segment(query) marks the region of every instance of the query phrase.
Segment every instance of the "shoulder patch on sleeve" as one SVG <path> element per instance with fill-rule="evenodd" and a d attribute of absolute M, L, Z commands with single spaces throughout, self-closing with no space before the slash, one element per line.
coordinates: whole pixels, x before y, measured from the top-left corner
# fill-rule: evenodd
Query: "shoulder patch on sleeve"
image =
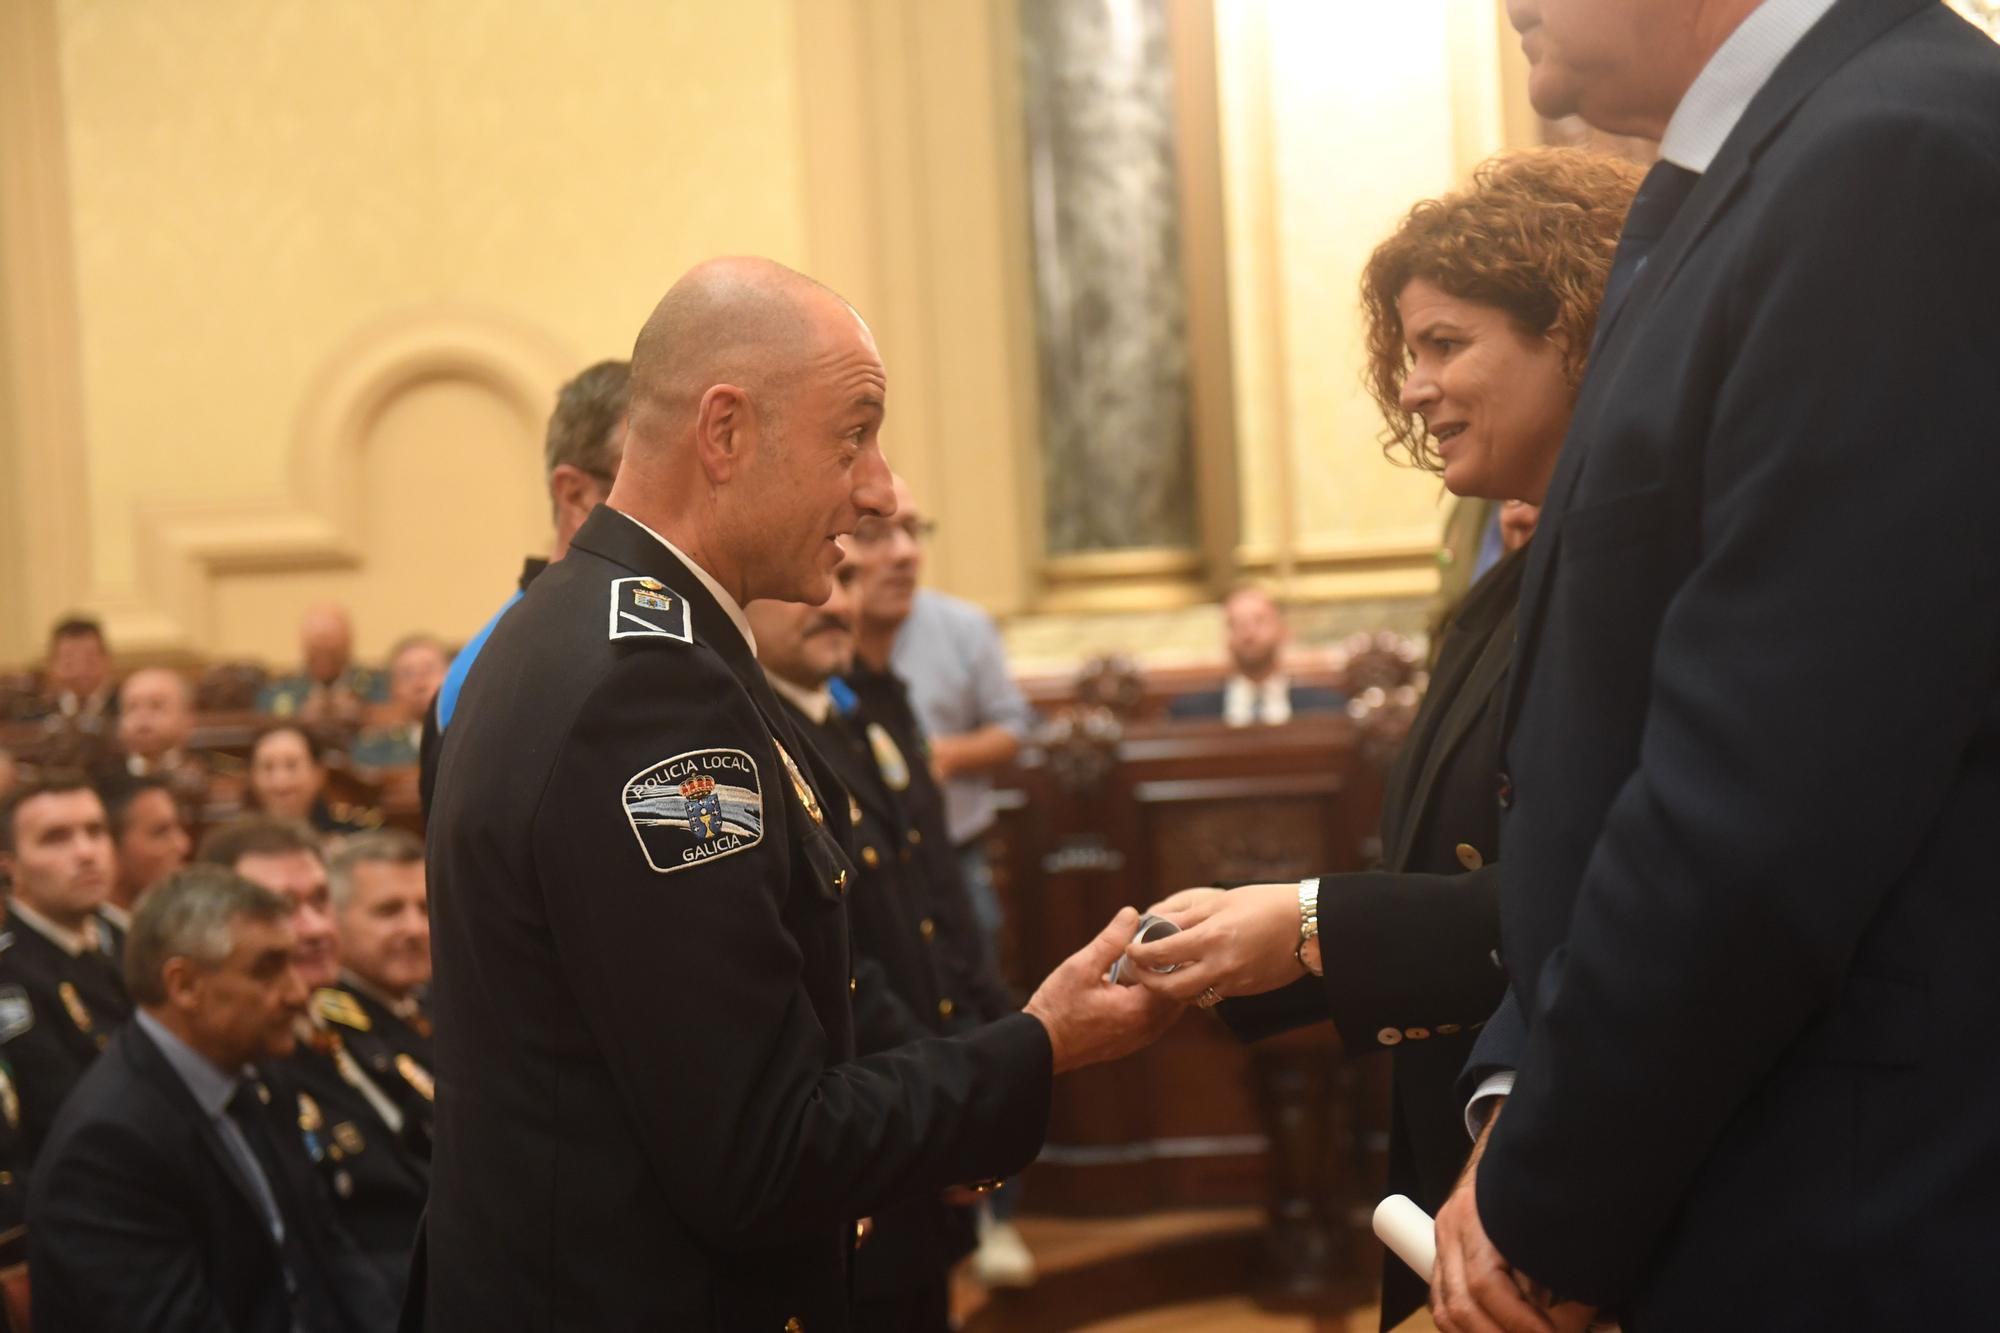
<path fill-rule="evenodd" d="M 632 576 L 612 580 L 609 613 L 609 639 L 614 640 L 637 638 L 660 638 L 692 643 L 687 600 L 657 580 L 646 576 Z"/>
<path fill-rule="evenodd" d="M 0 988 L 0 1043 L 11 1041 L 31 1030 L 34 1024 L 34 1013 L 31 1001 L 22 985 L 7 985 Z"/>
<path fill-rule="evenodd" d="M 763 838 L 763 800 L 759 775 L 754 759 L 741 749 L 717 748 L 685 752 L 642 769 L 627 782 L 621 795 L 624 811 L 650 868 L 659 874 L 670 873 L 752 848 Z"/>

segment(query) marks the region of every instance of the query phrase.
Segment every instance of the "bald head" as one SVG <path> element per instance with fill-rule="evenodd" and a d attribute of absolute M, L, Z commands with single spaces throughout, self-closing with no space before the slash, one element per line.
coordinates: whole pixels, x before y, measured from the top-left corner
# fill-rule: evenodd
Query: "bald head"
<path fill-rule="evenodd" d="M 334 603 L 321 603 L 308 609 L 301 622 L 301 649 L 307 673 L 315 680 L 330 684 L 346 670 L 351 660 L 352 644 L 351 622 L 345 609 Z"/>
<path fill-rule="evenodd" d="M 680 279 L 656 307 L 634 345 L 626 453 L 609 503 L 670 539 L 742 602 L 761 597 L 817 603 L 826 597 L 841 553 L 833 538 L 851 531 L 860 515 L 893 512 L 887 469 L 877 439 L 885 409 L 886 377 L 872 333 L 847 301 L 813 279 L 767 259 L 734 257 L 703 262 Z"/>
<path fill-rule="evenodd" d="M 717 384 L 741 388 L 766 420 L 774 419 L 810 362 L 823 353 L 826 336 L 865 326 L 843 298 L 812 278 L 771 260 L 753 257 L 727 257 L 708 261 L 687 272 L 662 298 L 637 338 L 631 364 L 634 444 L 654 448 L 669 446 L 691 429 L 705 393 Z"/>

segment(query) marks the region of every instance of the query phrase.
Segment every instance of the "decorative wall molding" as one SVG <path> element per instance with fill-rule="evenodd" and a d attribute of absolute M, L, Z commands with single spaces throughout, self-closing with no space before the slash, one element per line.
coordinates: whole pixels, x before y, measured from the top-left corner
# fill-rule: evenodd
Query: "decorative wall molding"
<path fill-rule="evenodd" d="M 470 381 L 494 393 L 539 435 L 557 387 L 574 367 L 574 359 L 537 329 L 490 312 L 441 305 L 398 312 L 360 329 L 330 356 L 302 397 L 291 447 L 289 493 L 276 497 L 142 505 L 135 515 L 147 585 L 138 589 L 102 589 L 89 603 L 102 614 L 121 655 L 177 656 L 213 640 L 212 597 L 218 580 L 234 576 L 359 568 L 362 562 L 362 449 L 377 420 L 398 398 L 420 386 L 440 380 Z"/>

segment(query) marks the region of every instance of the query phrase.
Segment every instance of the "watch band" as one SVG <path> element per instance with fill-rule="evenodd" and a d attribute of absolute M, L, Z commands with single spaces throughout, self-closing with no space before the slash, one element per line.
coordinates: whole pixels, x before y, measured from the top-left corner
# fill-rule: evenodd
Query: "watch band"
<path fill-rule="evenodd" d="M 1300 930 L 1294 953 L 1295 959 L 1303 970 L 1314 975 L 1321 975 L 1321 971 L 1310 966 L 1303 957 L 1303 949 L 1306 943 L 1317 938 L 1318 932 L 1318 895 L 1320 882 L 1318 878 L 1307 878 L 1299 881 L 1298 892 L 1300 912 Z"/>

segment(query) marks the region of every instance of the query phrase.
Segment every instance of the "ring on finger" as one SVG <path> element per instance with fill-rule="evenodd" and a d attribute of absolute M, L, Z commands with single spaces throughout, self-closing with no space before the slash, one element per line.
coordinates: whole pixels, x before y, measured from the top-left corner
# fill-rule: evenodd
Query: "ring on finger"
<path fill-rule="evenodd" d="M 1219 1003 L 1222 998 L 1211 985 L 1204 988 L 1197 1000 L 1198 1007 L 1210 1008 Z"/>

